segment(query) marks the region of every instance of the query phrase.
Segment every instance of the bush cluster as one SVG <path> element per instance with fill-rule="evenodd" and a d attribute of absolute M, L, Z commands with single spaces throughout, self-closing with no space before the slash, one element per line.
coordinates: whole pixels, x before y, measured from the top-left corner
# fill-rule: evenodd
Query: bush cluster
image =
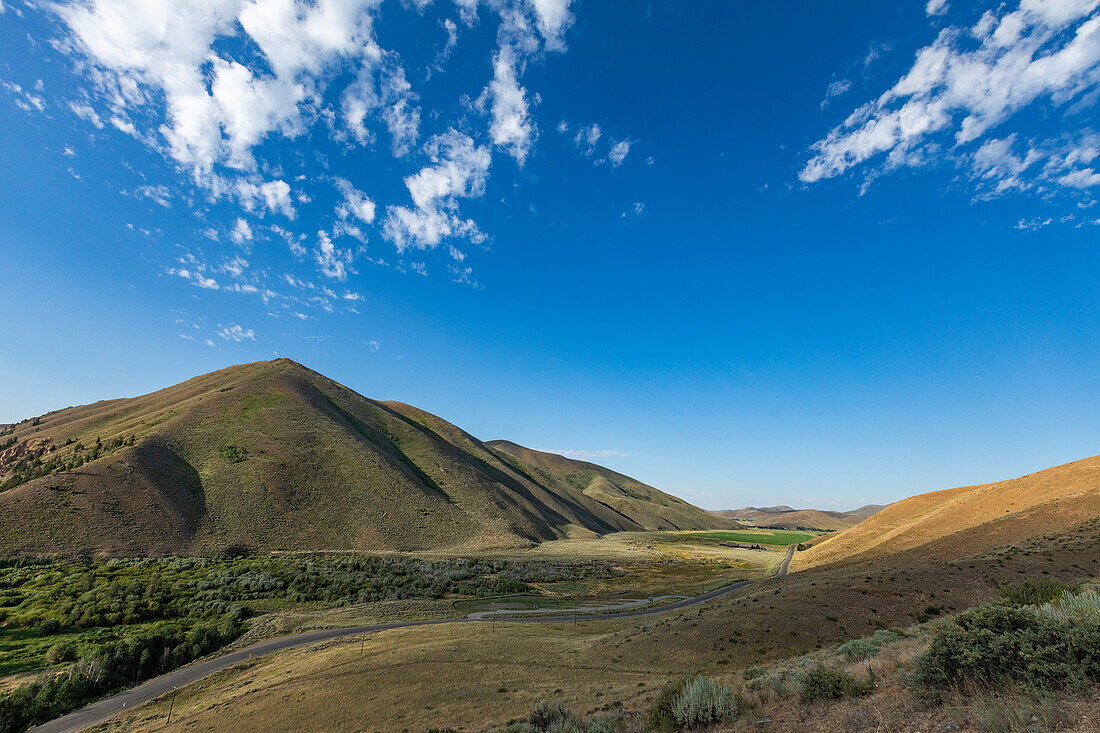
<path fill-rule="evenodd" d="M 241 613 L 232 613 L 215 623 L 197 625 L 187 629 L 164 625 L 124 640 L 109 642 L 97 651 L 81 658 L 67 674 L 43 677 L 0 698 L 0 732 L 21 731 L 65 714 L 94 699 L 168 671 L 217 649 L 240 635 L 243 629 Z"/>
<path fill-rule="evenodd" d="M 1003 600 L 985 604 L 959 614 L 936 632 L 927 651 L 917 659 L 914 680 L 924 692 L 943 689 L 963 682 L 997 684 L 1008 681 L 1024 683 L 1039 689 L 1051 689 L 1068 685 L 1100 681 L 1100 595 L 1089 592 L 1079 595 L 1065 594 L 1060 601 L 1039 607 L 1011 605 Z M 1042 597 L 1028 592 L 1027 598 Z"/>
<path fill-rule="evenodd" d="M 800 702 L 807 703 L 838 699 L 848 697 L 857 697 L 869 694 L 873 688 L 873 680 L 858 680 L 843 670 L 835 669 L 822 665 L 818 665 L 799 674 L 798 679 L 800 687 Z"/>
<path fill-rule="evenodd" d="M 504 733 L 614 733 L 616 729 L 615 718 L 609 714 L 594 714 L 583 718 L 565 709 L 562 701 L 551 701 L 541 698 L 527 720 L 510 724 L 504 729 Z"/>
<path fill-rule="evenodd" d="M 125 626 L 159 619 L 210 618 L 227 613 L 234 605 L 264 599 L 285 599 L 295 602 L 318 601 L 334 605 L 415 598 L 439 598 L 449 595 L 487 596 L 528 591 L 530 582 L 550 582 L 610 577 L 620 573 L 605 562 L 561 563 L 463 559 L 427 561 L 405 558 L 318 555 L 301 557 L 260 557 L 99 560 L 86 563 L 29 563 L 0 561 L 0 620 L 9 626 L 36 627 L 45 635 L 62 629 Z"/>
<path fill-rule="evenodd" d="M 674 731 L 696 729 L 734 721 L 744 708 L 744 704 L 733 691 L 709 678 L 698 676 L 693 678 L 671 681 L 664 686 L 647 712 L 647 730 L 660 731 Z"/>

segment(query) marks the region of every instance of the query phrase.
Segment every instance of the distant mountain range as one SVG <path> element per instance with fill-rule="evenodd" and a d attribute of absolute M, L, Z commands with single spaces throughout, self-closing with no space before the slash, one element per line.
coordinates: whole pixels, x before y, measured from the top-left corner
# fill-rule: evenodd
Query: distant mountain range
<path fill-rule="evenodd" d="M 715 511 L 716 515 L 759 526 L 776 527 L 786 529 L 811 529 L 830 531 L 845 529 L 882 510 L 886 505 L 866 505 L 855 510 L 844 512 L 810 509 L 797 510 L 785 505 L 769 507 L 748 507 L 743 509 Z"/>
<path fill-rule="evenodd" d="M 729 528 L 737 524 L 601 466 L 527 449 L 504 440 L 484 443 L 440 418 L 404 403 L 371 400 L 289 359 L 226 368 L 138 398 L 110 400 L 56 411 L 0 430 L 0 521 L 0 552 L 128 554 L 216 553 L 255 550 L 466 550 L 524 545 L 569 536 L 594 536 L 615 531 Z"/>

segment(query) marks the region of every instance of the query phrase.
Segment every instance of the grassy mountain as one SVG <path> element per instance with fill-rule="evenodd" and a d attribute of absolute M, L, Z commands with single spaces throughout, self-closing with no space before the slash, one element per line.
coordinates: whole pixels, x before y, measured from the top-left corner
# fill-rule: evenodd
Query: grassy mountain
<path fill-rule="evenodd" d="M 798 567 L 874 560 L 912 551 L 927 559 L 951 559 L 970 556 L 1035 537 L 1050 536 L 1069 531 L 1084 521 L 1100 514 L 1100 455 L 1013 479 L 982 485 L 956 488 L 914 496 L 891 505 L 850 529 L 829 537 L 798 557 Z"/>
<path fill-rule="evenodd" d="M 533 480 L 552 488 L 557 494 L 567 496 L 588 507 L 605 521 L 621 530 L 655 529 L 660 530 L 688 530 L 733 527 L 736 523 L 722 520 L 688 503 L 629 477 L 592 463 L 567 458 L 561 455 L 532 450 L 508 441 L 496 440 L 485 444 L 500 458 Z"/>
<path fill-rule="evenodd" d="M 270 550 L 345 549 L 380 550 L 472 550 L 492 546 L 515 546 L 577 534 L 600 534 L 621 529 L 666 528 L 662 512 L 695 517 L 697 526 L 722 526 L 716 517 L 707 525 L 706 512 L 650 489 L 657 503 L 611 504 L 555 482 L 542 481 L 455 426 L 406 404 L 371 400 L 292 361 L 283 359 L 226 368 L 148 395 L 69 408 L 16 424 L 0 435 L 0 552 L 146 554 L 221 552 L 236 547 Z M 644 486 L 620 476 L 624 484 Z"/>
<path fill-rule="evenodd" d="M 858 509 L 846 512 L 810 509 L 797 510 L 785 505 L 770 507 L 748 507 L 743 509 L 717 511 L 715 514 L 760 526 L 775 527 L 786 529 L 794 529 L 805 528 L 830 531 L 845 529 L 854 525 L 882 509 L 882 505 L 867 505 Z"/>

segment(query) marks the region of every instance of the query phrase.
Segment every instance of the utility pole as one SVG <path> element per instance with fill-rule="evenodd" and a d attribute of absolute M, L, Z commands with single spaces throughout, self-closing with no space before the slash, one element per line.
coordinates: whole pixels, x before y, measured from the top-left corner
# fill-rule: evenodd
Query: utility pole
<path fill-rule="evenodd" d="M 167 719 L 166 725 L 170 725 L 173 711 L 174 707 L 174 701 L 178 692 L 178 686 L 173 686 L 173 692 L 170 703 L 170 708 Z"/>

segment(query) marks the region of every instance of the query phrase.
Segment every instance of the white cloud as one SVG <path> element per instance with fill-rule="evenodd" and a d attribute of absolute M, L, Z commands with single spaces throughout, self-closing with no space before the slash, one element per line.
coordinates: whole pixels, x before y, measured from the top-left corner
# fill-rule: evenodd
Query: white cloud
<path fill-rule="evenodd" d="M 201 288 L 208 289 L 219 289 L 219 284 L 212 278 L 207 277 L 203 275 L 198 271 L 190 270 L 186 268 L 167 268 L 169 274 L 175 275 L 190 281 L 195 285 Z"/>
<path fill-rule="evenodd" d="M 231 240 L 238 245 L 242 245 L 253 239 L 253 233 L 249 224 L 243 218 L 237 218 L 230 234 Z"/>
<path fill-rule="evenodd" d="M 583 126 L 579 128 L 574 138 L 574 142 L 577 147 L 583 148 L 585 155 L 590 156 L 595 153 L 596 145 L 600 138 L 602 133 L 600 126 L 595 123 L 587 126 Z"/>
<path fill-rule="evenodd" d="M 321 272 L 327 277 L 341 281 L 347 279 L 348 267 L 352 261 L 352 252 L 348 250 L 343 250 L 335 246 L 329 234 L 323 230 L 318 232 L 318 244 L 315 250 L 315 260 Z"/>
<path fill-rule="evenodd" d="M 89 105 L 85 103 L 70 102 L 69 107 L 72 112 L 79 117 L 91 123 L 98 129 L 102 129 L 104 124 L 96 111 Z"/>
<path fill-rule="evenodd" d="M 247 270 L 249 263 L 239 256 L 235 256 L 223 265 L 223 271 L 232 276 L 238 278 Z M 248 292 L 256 292 L 254 288 Z M 249 238 L 252 238 L 250 233 Z"/>
<path fill-rule="evenodd" d="M 629 457 L 635 455 L 615 450 L 587 450 L 565 449 L 563 450 L 543 450 L 543 452 L 553 453 L 570 458 L 581 460 L 592 460 L 613 457 Z"/>
<path fill-rule="evenodd" d="M 231 340 L 237 342 L 248 340 L 255 341 L 256 337 L 253 329 L 244 329 L 242 326 L 235 324 L 223 327 L 216 333 L 226 340 Z M 209 341 L 208 345 L 213 345 Z"/>
<path fill-rule="evenodd" d="M 110 122 L 113 127 L 122 132 L 133 137 L 140 139 L 140 135 L 134 125 L 130 120 L 118 115 L 114 115 L 110 118 Z"/>
<path fill-rule="evenodd" d="M 608 159 L 612 167 L 618 167 L 623 163 L 629 152 L 632 144 L 630 140 L 623 140 L 613 144 L 608 154 Z"/>
<path fill-rule="evenodd" d="M 134 194 L 140 197 L 149 199 L 166 208 L 170 206 L 171 193 L 167 187 L 163 185 L 144 185 L 134 189 Z"/>
<path fill-rule="evenodd" d="M 927 15 L 932 16 L 941 15 L 945 13 L 949 10 L 949 0 L 928 0 L 925 10 Z"/>
<path fill-rule="evenodd" d="M 980 181 L 993 181 L 1004 190 L 1030 187 L 1037 174 L 1045 183 L 1071 187 L 1077 182 L 1095 186 L 1086 168 L 1076 167 L 1055 178 L 1046 167 L 1031 166 L 1038 158 L 1031 151 L 1007 157 L 1015 140 L 1010 130 L 998 140 L 988 138 L 989 133 L 1006 124 L 1019 112 L 1037 102 L 1045 103 L 1058 131 L 1054 139 L 1026 141 L 1028 148 L 1048 157 L 1069 138 L 1086 138 L 1087 130 L 1073 130 L 1080 117 L 1073 118 L 1069 102 L 1092 107 L 1100 87 L 1100 18 L 1095 13 L 1100 0 L 1021 0 L 1016 10 L 987 11 L 973 28 L 951 27 L 940 32 L 935 42 L 919 51 L 909 71 L 877 99 L 854 110 L 847 119 L 811 148 L 811 155 L 798 177 L 807 184 L 843 174 L 878 158 L 880 162 L 868 174 L 869 178 L 902 167 L 921 167 L 946 158 L 961 162 Z M 1021 176 L 1026 170 L 1034 179 L 1027 184 Z M 1049 157 L 1056 169 L 1066 164 Z"/>
<path fill-rule="evenodd" d="M 525 162 L 535 133 L 534 125 L 529 115 L 524 89 L 517 83 L 516 62 L 512 50 L 505 48 L 498 51 L 493 61 L 494 77 L 486 91 L 492 100 L 491 108 L 492 122 L 490 128 L 490 135 L 494 144 L 506 150 L 521 166 Z"/>
<path fill-rule="evenodd" d="M 306 249 L 303 243 L 306 237 L 306 234 L 296 234 L 282 227 L 276 226 L 272 226 L 271 231 L 285 240 L 291 252 L 295 257 L 302 258 L 307 254 Z"/>
<path fill-rule="evenodd" d="M 374 47 L 369 50 L 361 64 L 357 79 L 345 89 L 341 98 L 341 110 L 344 123 L 358 142 L 363 145 L 373 144 L 374 136 L 366 125 L 367 118 L 377 114 L 384 123 L 391 137 L 391 149 L 394 157 L 405 157 L 415 145 L 419 136 L 420 109 L 416 104 L 417 96 L 413 91 L 395 54 L 385 53 Z"/>
<path fill-rule="evenodd" d="M 336 182 L 336 186 L 345 199 L 336 206 L 336 213 L 342 219 L 346 219 L 351 216 L 368 225 L 374 221 L 376 213 L 376 204 L 362 192 L 358 190 L 346 179 L 338 178 Z"/>
<path fill-rule="evenodd" d="M 72 4 L 51 6 L 71 31 L 71 46 L 95 66 L 92 78 L 117 119 L 125 123 L 127 110 L 144 109 L 158 116 L 163 99 L 163 122 L 156 129 L 174 160 L 192 171 L 198 183 L 210 186 L 215 165 L 244 170 L 254 170 L 253 148 L 273 133 L 293 137 L 303 130 L 303 115 L 315 108 L 329 68 L 339 59 L 358 57 L 374 45 L 371 13 L 378 0 L 321 0 L 311 4 L 290 0 L 195 0 L 183 3 L 166 0 L 81 0 Z M 225 57 L 216 42 L 224 38 L 240 37 L 261 50 L 270 71 Z M 72 110 L 100 126 L 87 111 L 89 104 L 71 104 Z"/>
<path fill-rule="evenodd" d="M 529 0 L 534 7 L 537 18 L 537 25 L 540 32 L 543 36 L 548 47 L 554 49 L 560 48 L 562 43 L 561 37 L 564 31 L 572 22 L 573 18 L 569 10 L 571 0 Z"/>
<path fill-rule="evenodd" d="M 276 180 L 260 183 L 243 179 L 238 179 L 233 186 L 235 192 L 243 207 L 250 212 L 256 210 L 259 205 L 273 213 L 280 213 L 290 219 L 295 219 L 296 213 L 291 198 L 291 190 L 289 184 L 282 180 Z"/>
<path fill-rule="evenodd" d="M 46 103 L 43 97 L 32 93 L 24 89 L 19 84 L 8 82 L 2 82 L 1 86 L 12 94 L 15 98 L 15 105 L 26 112 L 43 112 L 46 107 Z"/>
<path fill-rule="evenodd" d="M 431 164 L 404 179 L 413 201 L 413 208 L 389 205 L 383 227 L 384 236 L 401 252 L 409 248 L 434 248 L 443 238 L 455 236 L 478 242 L 484 241 L 484 235 L 473 221 L 459 217 L 457 213 L 459 198 L 475 198 L 483 195 L 491 159 L 488 148 L 477 146 L 469 136 L 450 129 L 445 133 L 432 137 L 424 147 Z"/>
<path fill-rule="evenodd" d="M 831 82 L 826 90 L 825 98 L 820 105 L 822 109 L 828 106 L 835 97 L 840 96 L 851 90 L 852 82 L 847 79 L 839 79 Z"/>

